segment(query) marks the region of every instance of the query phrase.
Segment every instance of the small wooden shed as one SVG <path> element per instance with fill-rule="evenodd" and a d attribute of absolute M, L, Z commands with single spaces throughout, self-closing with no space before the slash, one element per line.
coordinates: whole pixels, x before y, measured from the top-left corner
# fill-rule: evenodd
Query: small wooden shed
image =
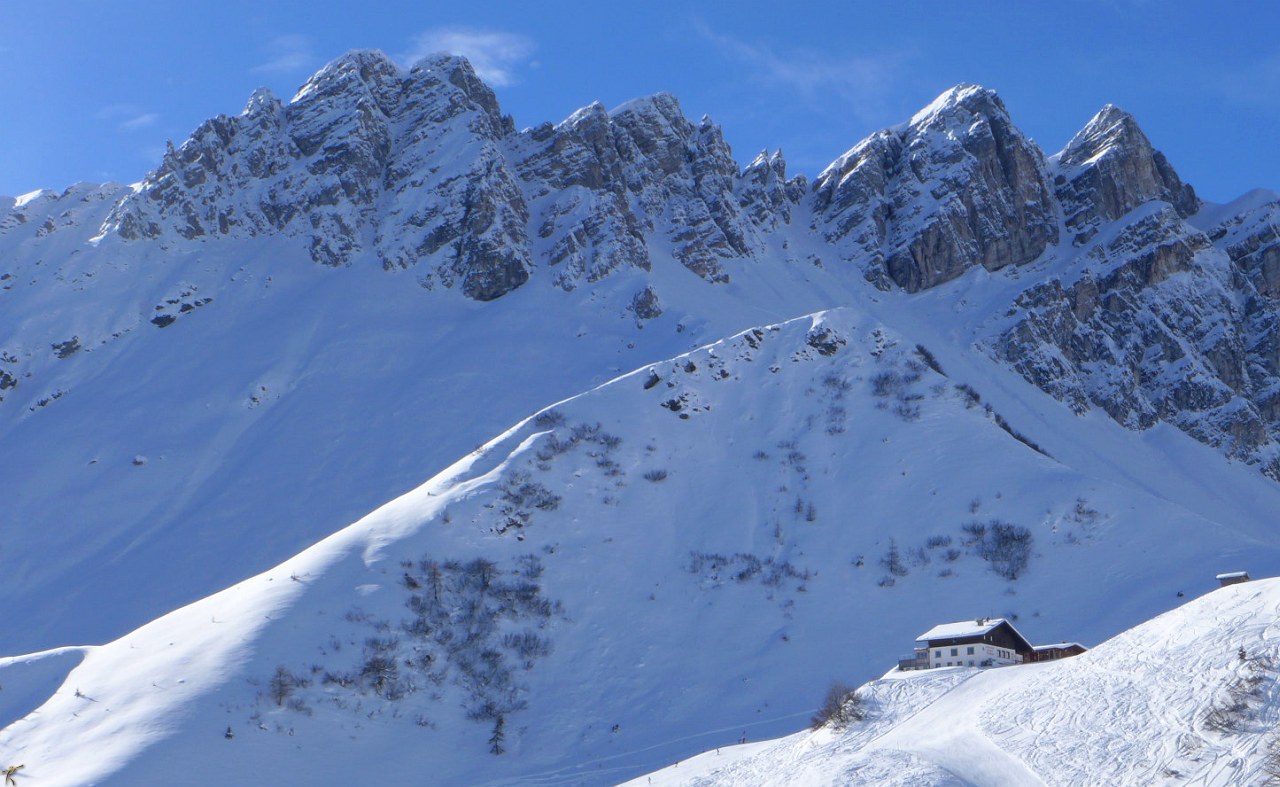
<path fill-rule="evenodd" d="M 1056 660 L 1082 654 L 1088 649 L 1076 642 L 1061 642 L 1050 644 L 1033 646 L 1032 651 L 1024 657 L 1026 662 L 1036 662 Z"/>

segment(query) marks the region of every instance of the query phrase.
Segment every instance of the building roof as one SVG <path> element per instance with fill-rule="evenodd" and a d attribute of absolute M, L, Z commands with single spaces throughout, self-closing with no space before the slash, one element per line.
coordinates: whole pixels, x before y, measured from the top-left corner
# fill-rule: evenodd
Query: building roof
<path fill-rule="evenodd" d="M 1060 642 L 1058 643 L 1038 645 L 1034 645 L 1032 649 L 1036 651 L 1040 651 L 1054 649 L 1063 649 L 1073 647 L 1080 647 L 1085 650 L 1084 646 L 1076 642 Z"/>
<path fill-rule="evenodd" d="M 1248 571 L 1236 571 L 1232 572 L 1221 573 L 1216 576 L 1218 580 L 1235 578 L 1248 577 Z"/>
<path fill-rule="evenodd" d="M 986 619 L 971 620 L 937 625 L 916 638 L 917 642 L 984 635 L 1007 621 L 1002 618 L 990 618 Z"/>

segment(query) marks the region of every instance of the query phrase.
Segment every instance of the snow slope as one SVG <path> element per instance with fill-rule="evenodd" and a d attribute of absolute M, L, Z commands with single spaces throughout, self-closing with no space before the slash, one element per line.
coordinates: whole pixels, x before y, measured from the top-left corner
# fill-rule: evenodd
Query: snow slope
<path fill-rule="evenodd" d="M 1266 197 L 1197 217 L 1227 248 L 1204 247 L 1161 286 L 1100 294 L 1094 301 L 1143 305 L 1133 319 L 1086 322 L 1090 293 L 1075 291 L 1093 273 L 1124 271 L 1153 249 L 1132 238 L 1131 225 L 1167 210 L 1141 177 L 1122 205 L 1139 204 L 1078 249 L 1046 244 L 1067 234 L 1040 153 L 1014 126 L 994 92 L 968 85 L 947 92 L 910 122 L 856 146 L 808 188 L 803 177 L 787 177 L 781 155 L 760 156 L 741 172 L 714 123 L 691 124 L 665 93 L 607 111 L 594 104 L 560 123 L 517 132 L 462 58 L 433 57 L 406 71 L 375 52 L 352 52 L 321 70 L 287 103 L 257 92 L 242 113 L 205 122 L 139 185 L 81 185 L 0 201 L 0 493 L 5 501 L 0 606 L 24 611 L 0 636 L 0 653 L 19 653 L 114 639 L 158 616 L 277 564 L 449 466 L 458 457 L 533 410 L 636 368 L 751 327 L 850 304 L 866 310 L 914 342 L 960 354 L 949 363 L 1027 431 L 1050 403 L 970 352 L 994 354 L 1089 419 L 1104 412 L 1147 433 L 1116 439 L 1104 456 L 1126 456 L 1129 444 L 1155 445 L 1171 423 L 1241 460 L 1264 465 L 1276 454 L 1269 434 L 1280 323 L 1269 300 L 1227 287 L 1237 257 L 1257 267 L 1258 291 L 1275 275 Z M 1235 473 L 1193 449 L 1197 471 L 1170 485 L 1146 462 L 1109 467 L 1207 517 L 1253 492 L 1217 494 Z M 946 257 L 927 279 L 947 282 L 913 296 L 897 290 L 881 269 L 903 270 L 910 249 Z M 1161 227 L 1180 249 L 1210 241 L 1174 217 Z M 1155 155 L 1130 118 L 1122 125 L 1140 164 Z M 1112 147 L 1106 177 L 1126 172 L 1121 147 Z M 1035 231 L 1025 239 L 1027 200 L 1034 194 Z M 1087 186 L 1091 170 L 1080 164 L 1070 174 Z M 992 164 L 1002 158 L 1018 164 L 1002 174 Z M 1092 199 L 1082 185 L 1071 199 Z"/>
<path fill-rule="evenodd" d="M 814 699 L 833 676 L 872 676 L 908 652 L 917 633 L 939 621 L 993 612 L 1013 618 L 1032 639 L 1099 639 L 1211 582 L 1205 563 L 1265 569 L 1280 562 L 1280 551 L 1264 537 L 1275 492 L 1256 472 L 1237 475 L 1256 485 L 1254 518 L 1224 523 L 1094 471 L 1096 455 L 1075 467 L 1035 451 L 1012 436 L 952 378 L 930 370 L 915 347 L 868 314 L 845 308 L 750 331 L 669 361 L 646 366 L 517 424 L 431 481 L 274 568 L 85 653 L 44 704 L 0 732 L 0 761 L 23 763 L 43 783 L 347 782 L 367 778 L 374 762 L 379 783 L 609 783 L 720 743 L 776 735 L 803 725 Z M 1051 407 L 1033 438 L 1048 454 L 1083 455 L 1127 434 L 1108 419 L 1084 420 Z M 1015 572 L 988 558 L 962 526 L 994 520 L 1027 529 L 1033 545 Z M 1126 459 L 1155 473 L 1175 473 L 1159 450 L 1133 449 Z M 932 361 L 951 376 L 964 369 L 963 354 L 943 351 Z M 1176 433 L 1167 436 L 1185 451 L 1209 450 Z M 1005 415 L 1018 430 L 1022 410 Z"/>
<path fill-rule="evenodd" d="M 1219 589 L 1111 639 L 1083 655 L 1062 661 L 987 670 L 954 667 L 906 674 L 895 671 L 857 690 L 869 716 L 842 732 L 828 727 L 769 742 L 709 752 L 630 783 L 667 785 L 884 784 L 1060 785 L 1139 784 L 1243 785 L 1272 783 L 1278 772 L 1276 722 L 1280 715 L 1280 580 L 1271 579 Z"/>

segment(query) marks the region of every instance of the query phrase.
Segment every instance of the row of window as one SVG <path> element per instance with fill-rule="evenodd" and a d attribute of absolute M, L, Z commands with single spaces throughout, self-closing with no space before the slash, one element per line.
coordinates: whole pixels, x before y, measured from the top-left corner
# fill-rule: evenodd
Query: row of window
<path fill-rule="evenodd" d="M 1003 649 L 996 649 L 996 653 L 1000 658 L 1011 659 L 1013 657 L 1011 652 Z M 966 646 L 966 655 L 975 655 L 975 648 L 972 646 Z M 939 659 L 943 658 L 943 649 L 937 649 L 934 654 L 935 658 Z M 950 648 L 950 656 L 955 657 L 959 655 L 959 648 Z M 949 662 L 945 665 L 949 666 L 953 664 Z M 968 664 L 973 665 L 972 660 Z M 956 662 L 959 666 L 962 662 Z"/>

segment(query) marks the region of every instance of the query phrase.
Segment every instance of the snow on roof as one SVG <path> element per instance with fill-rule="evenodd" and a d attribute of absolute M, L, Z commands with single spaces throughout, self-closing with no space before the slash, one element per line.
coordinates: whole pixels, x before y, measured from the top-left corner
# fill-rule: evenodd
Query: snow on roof
<path fill-rule="evenodd" d="M 1049 644 L 1035 645 L 1031 648 L 1036 651 L 1042 651 L 1052 649 L 1063 649 L 1073 647 L 1079 647 L 1084 648 L 1084 646 L 1076 642 L 1061 642 Z"/>
<path fill-rule="evenodd" d="M 1216 577 L 1217 580 L 1225 579 L 1247 577 L 1248 575 L 1247 571 L 1237 571 L 1233 572 L 1220 573 Z"/>
<path fill-rule="evenodd" d="M 1004 618 L 989 618 L 987 619 L 971 620 L 937 625 L 918 637 L 915 641 L 920 642 L 938 639 L 978 636 L 985 634 L 1006 622 Z"/>

